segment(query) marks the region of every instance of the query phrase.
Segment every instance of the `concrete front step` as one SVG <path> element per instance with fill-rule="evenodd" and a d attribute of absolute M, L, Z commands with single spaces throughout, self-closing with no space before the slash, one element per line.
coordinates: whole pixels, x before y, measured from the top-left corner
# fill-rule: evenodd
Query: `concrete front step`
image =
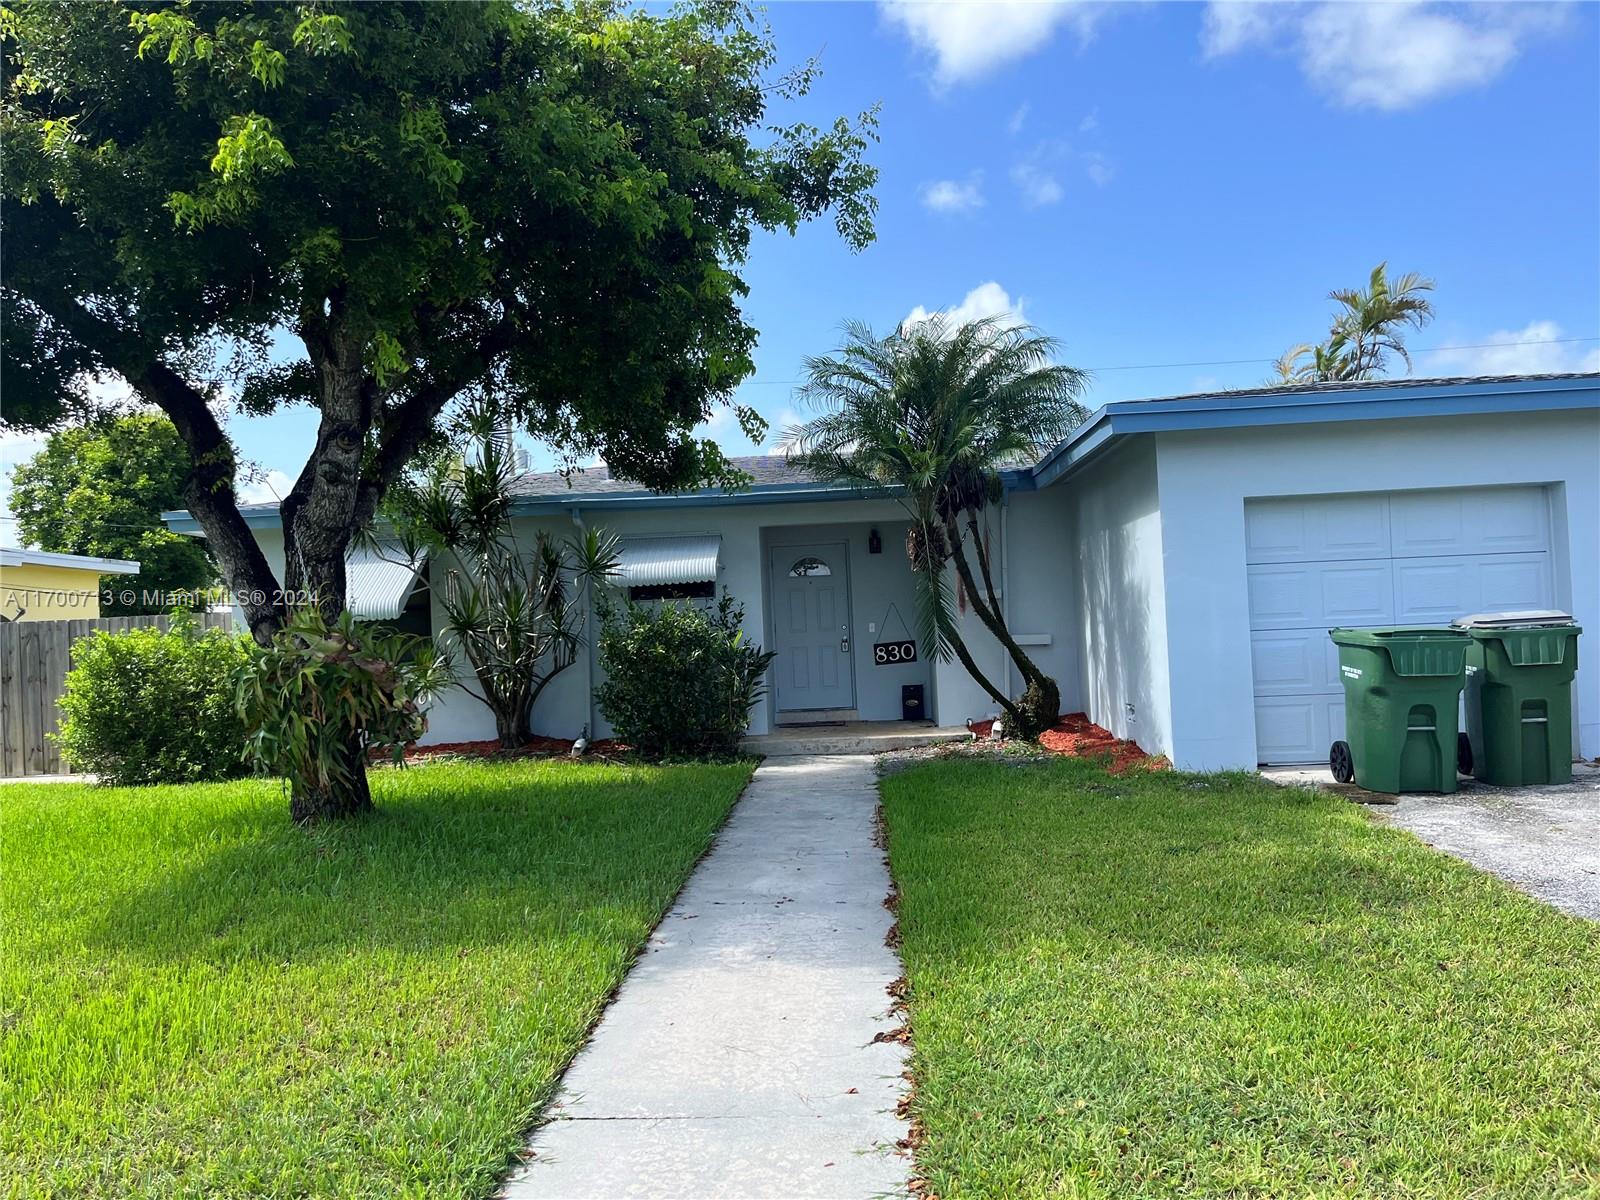
<path fill-rule="evenodd" d="M 940 727 L 919 723 L 893 722 L 852 722 L 836 726 L 792 727 L 781 728 L 767 734 L 746 737 L 741 742 L 741 748 L 745 753 L 770 757 L 805 755 L 867 755 L 909 748 L 972 740 L 972 732 L 962 727 Z"/>

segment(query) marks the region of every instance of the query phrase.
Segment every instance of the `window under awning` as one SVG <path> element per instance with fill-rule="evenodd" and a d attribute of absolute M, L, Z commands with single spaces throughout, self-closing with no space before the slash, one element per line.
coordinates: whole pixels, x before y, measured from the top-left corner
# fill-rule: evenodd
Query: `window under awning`
<path fill-rule="evenodd" d="M 381 541 L 375 544 L 351 548 L 346 560 L 346 586 L 347 608 L 356 618 L 364 620 L 393 620 L 399 618 L 417 586 L 427 559 L 426 550 L 421 550 L 413 558 L 396 542 Z"/>
<path fill-rule="evenodd" d="M 619 567 L 615 582 L 624 587 L 641 588 L 716 581 L 721 539 L 717 534 L 646 537 L 625 539 L 619 543 Z"/>

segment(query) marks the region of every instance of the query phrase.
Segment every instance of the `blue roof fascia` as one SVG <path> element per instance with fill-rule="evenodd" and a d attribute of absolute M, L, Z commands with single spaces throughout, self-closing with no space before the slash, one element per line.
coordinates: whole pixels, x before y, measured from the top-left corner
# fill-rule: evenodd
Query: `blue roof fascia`
<path fill-rule="evenodd" d="M 808 483 L 771 485 L 734 492 L 701 491 L 681 493 L 656 493 L 644 489 L 621 492 L 551 494 L 517 497 L 513 503 L 513 515 L 547 515 L 567 513 L 574 509 L 639 509 L 830 501 L 882 498 L 847 487 L 832 487 Z"/>
<path fill-rule="evenodd" d="M 199 522 L 186 510 L 173 510 L 160 513 L 160 519 L 170 530 L 181 534 L 203 536 L 203 530 Z M 278 509 L 273 508 L 240 513 L 249 528 L 277 528 L 281 525 Z"/>
<path fill-rule="evenodd" d="M 1381 393 L 1361 388 L 1312 392 L 1264 393 L 1236 396 L 1225 394 L 1168 400 L 1113 402 L 1097 410 L 1033 469 L 1036 486 L 1045 488 L 1071 473 L 1110 442 L 1130 434 L 1318 423 L 1347 420 L 1393 419 L 1600 408 L 1600 375 L 1548 380 L 1458 383 L 1429 387 L 1398 387 Z M 1507 405 L 1506 396 L 1520 397 L 1517 404 Z"/>

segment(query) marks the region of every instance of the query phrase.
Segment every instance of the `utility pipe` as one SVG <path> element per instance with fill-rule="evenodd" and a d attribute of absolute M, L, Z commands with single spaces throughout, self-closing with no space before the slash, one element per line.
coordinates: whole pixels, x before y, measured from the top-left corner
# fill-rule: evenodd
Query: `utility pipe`
<path fill-rule="evenodd" d="M 584 666 L 589 677 L 589 708 L 589 739 L 597 739 L 600 735 L 600 726 L 595 718 L 595 609 L 594 580 L 583 585 L 587 593 L 584 608 Z M 571 514 L 580 538 L 585 538 L 589 532 L 589 526 L 584 525 L 584 514 L 575 503 Z"/>

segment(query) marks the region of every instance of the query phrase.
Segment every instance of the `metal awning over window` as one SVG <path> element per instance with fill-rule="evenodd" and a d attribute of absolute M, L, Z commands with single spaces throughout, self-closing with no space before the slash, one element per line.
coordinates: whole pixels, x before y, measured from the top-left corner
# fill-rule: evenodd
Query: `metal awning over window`
<path fill-rule="evenodd" d="M 426 551 L 421 551 L 412 559 L 398 543 L 386 541 L 352 548 L 347 555 L 346 566 L 347 607 L 354 616 L 363 620 L 395 620 L 404 611 L 426 564 Z"/>
<path fill-rule="evenodd" d="M 630 588 L 710 582 L 717 580 L 721 535 L 694 535 L 631 538 L 621 541 L 619 548 L 619 572 L 614 582 Z"/>

